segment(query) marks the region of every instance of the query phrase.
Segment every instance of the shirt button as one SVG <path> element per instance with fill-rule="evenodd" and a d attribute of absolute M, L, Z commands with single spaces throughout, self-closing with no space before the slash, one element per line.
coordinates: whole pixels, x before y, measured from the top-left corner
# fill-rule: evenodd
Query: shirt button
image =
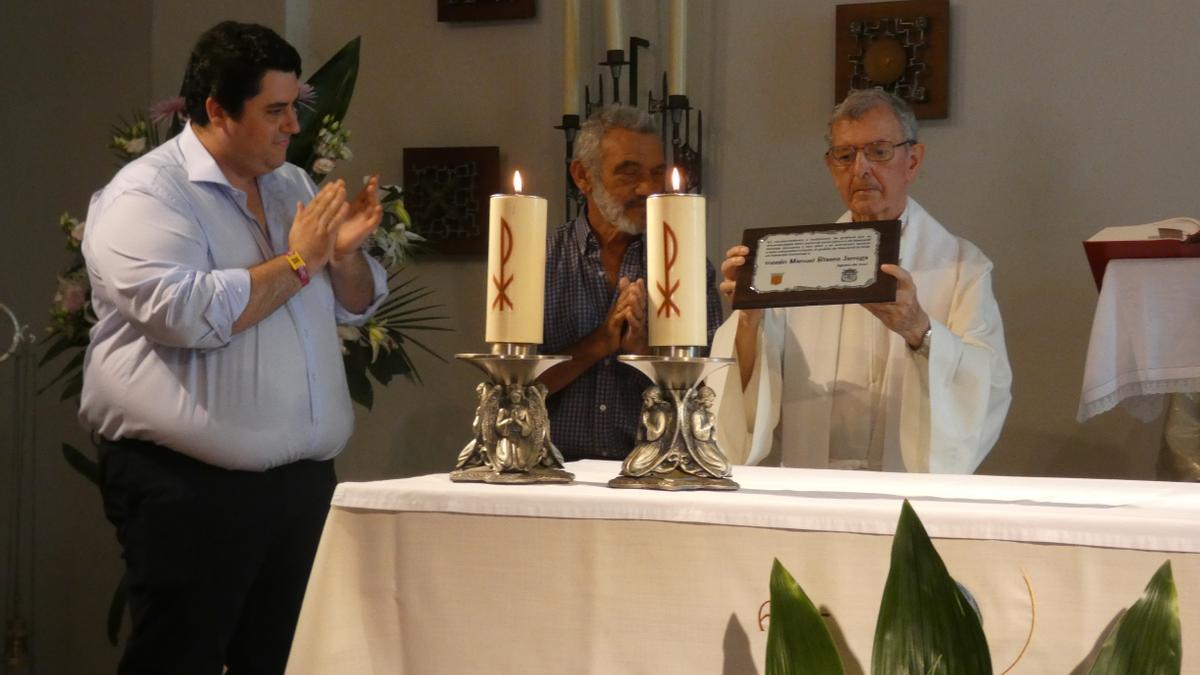
<path fill-rule="evenodd" d="M 606 412 L 607 408 L 606 404 L 600 404 L 598 409 L 602 412 Z"/>

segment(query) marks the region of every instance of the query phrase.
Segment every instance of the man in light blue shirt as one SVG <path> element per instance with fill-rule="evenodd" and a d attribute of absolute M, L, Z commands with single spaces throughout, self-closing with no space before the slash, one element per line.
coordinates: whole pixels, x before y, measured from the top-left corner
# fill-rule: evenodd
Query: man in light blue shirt
<path fill-rule="evenodd" d="M 315 549 L 335 482 L 332 461 L 348 440 L 354 422 L 335 324 L 365 321 L 387 294 L 385 271 L 360 248 L 381 217 L 374 179 L 348 204 L 343 182 L 330 182 L 318 192 L 303 170 L 285 162 L 289 138 L 299 130 L 295 112 L 301 63 L 297 52 L 269 28 L 225 21 L 202 35 L 193 51 L 182 88 L 190 121 L 179 135 L 125 167 L 91 202 L 83 245 L 97 319 L 86 358 L 80 417 L 100 437 L 101 483 L 106 512 L 123 547 L 133 628 L 119 672 L 208 673 L 282 673 Z"/>

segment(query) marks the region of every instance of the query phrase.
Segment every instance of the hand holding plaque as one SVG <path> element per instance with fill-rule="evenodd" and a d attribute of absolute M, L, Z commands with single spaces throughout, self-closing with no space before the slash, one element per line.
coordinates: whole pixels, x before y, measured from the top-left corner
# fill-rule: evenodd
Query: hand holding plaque
<path fill-rule="evenodd" d="M 833 304 L 892 302 L 896 296 L 896 279 L 880 271 L 881 264 L 898 264 L 900 220 L 893 220 L 750 229 L 744 232 L 742 244 L 750 250 L 745 263 L 738 271 L 732 306 L 737 309 Z"/>

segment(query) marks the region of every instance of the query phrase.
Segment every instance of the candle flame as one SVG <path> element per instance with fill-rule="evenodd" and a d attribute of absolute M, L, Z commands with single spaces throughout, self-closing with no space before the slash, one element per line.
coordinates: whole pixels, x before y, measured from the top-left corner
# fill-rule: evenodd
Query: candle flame
<path fill-rule="evenodd" d="M 681 187 L 681 178 L 679 169 L 676 167 L 672 169 L 672 190 L 675 192 L 679 192 Z"/>
<path fill-rule="evenodd" d="M 519 194 L 522 190 L 522 179 L 519 170 L 515 171 L 514 172 L 513 180 L 514 192 Z"/>

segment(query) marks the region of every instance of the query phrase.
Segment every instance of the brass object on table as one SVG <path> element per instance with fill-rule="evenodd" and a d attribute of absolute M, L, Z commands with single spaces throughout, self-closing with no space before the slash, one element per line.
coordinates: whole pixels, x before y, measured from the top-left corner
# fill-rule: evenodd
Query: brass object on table
<path fill-rule="evenodd" d="M 460 452 L 449 480 L 456 482 L 482 482 L 496 484 L 566 483 L 574 481 L 574 475 L 563 469 L 563 457 L 550 439 L 550 424 L 545 404 L 547 388 L 535 379 L 548 368 L 570 358 L 566 356 L 536 354 L 536 346 L 497 343 L 489 354 L 459 354 L 455 356 L 483 370 L 491 379 L 475 387 L 480 400 L 472 426 L 473 437 Z"/>
<path fill-rule="evenodd" d="M 621 475 L 609 481 L 609 487 L 669 490 L 736 490 L 740 486 L 730 478 L 732 466 L 717 443 L 715 419 L 711 408 L 715 392 L 702 382 L 708 375 L 732 363 L 734 359 L 696 357 L 692 348 L 669 348 L 653 356 L 620 356 L 619 360 L 641 371 L 657 383 L 643 392 L 643 406 L 636 444 L 622 465 Z"/>

